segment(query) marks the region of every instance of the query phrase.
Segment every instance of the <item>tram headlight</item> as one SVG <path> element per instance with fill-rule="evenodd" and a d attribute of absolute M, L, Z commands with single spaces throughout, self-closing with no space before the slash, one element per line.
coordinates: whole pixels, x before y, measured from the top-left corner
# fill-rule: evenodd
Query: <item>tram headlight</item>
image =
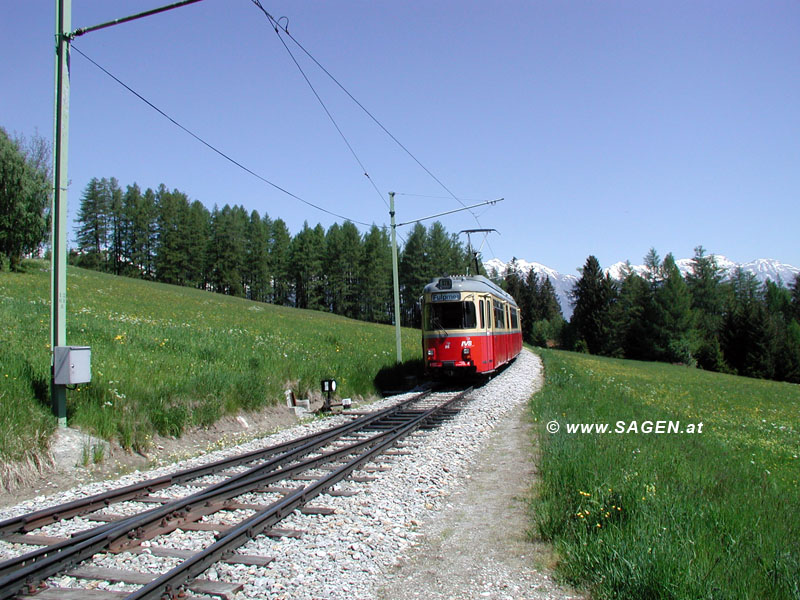
<path fill-rule="evenodd" d="M 427 355 L 430 360 L 433 360 L 435 356 L 435 352 L 433 348 L 429 348 L 427 351 Z"/>
<path fill-rule="evenodd" d="M 466 347 L 462 349 L 462 356 L 464 359 L 468 359 L 470 357 L 471 353 L 470 348 L 468 347 Z"/>

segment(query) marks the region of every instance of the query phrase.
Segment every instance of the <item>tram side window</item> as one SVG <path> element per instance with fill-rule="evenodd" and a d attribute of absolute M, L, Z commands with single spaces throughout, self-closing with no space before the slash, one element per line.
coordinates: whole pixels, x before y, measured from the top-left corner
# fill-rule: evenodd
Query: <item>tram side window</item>
<path fill-rule="evenodd" d="M 495 327 L 501 329 L 505 328 L 505 312 L 503 304 L 501 302 L 494 300 L 495 323 Z"/>
<path fill-rule="evenodd" d="M 476 328 L 477 322 L 475 304 L 473 301 L 463 302 L 463 329 L 472 329 Z"/>
<path fill-rule="evenodd" d="M 429 330 L 442 329 L 474 329 L 476 326 L 476 314 L 474 302 L 445 302 L 443 303 L 432 303 L 426 306 L 428 309 L 426 327 Z"/>
<path fill-rule="evenodd" d="M 485 325 L 484 316 L 484 301 L 480 299 L 479 303 L 480 321 L 480 329 L 484 329 Z"/>
<path fill-rule="evenodd" d="M 517 309 L 512 307 L 510 310 L 511 310 L 511 328 L 516 330 L 519 326 L 518 313 Z"/>

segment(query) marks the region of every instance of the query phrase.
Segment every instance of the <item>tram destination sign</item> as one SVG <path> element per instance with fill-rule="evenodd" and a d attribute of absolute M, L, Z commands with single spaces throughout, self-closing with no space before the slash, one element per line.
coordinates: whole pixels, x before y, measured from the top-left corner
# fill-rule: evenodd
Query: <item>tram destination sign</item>
<path fill-rule="evenodd" d="M 452 292 L 450 293 L 433 293 L 431 296 L 431 302 L 445 302 L 460 301 L 460 292 Z"/>

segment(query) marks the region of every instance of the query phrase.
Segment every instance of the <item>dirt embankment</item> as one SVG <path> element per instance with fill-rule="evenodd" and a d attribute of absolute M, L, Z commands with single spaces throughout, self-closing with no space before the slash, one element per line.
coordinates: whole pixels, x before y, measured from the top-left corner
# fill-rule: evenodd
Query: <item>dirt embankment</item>
<path fill-rule="evenodd" d="M 211 427 L 191 429 L 179 438 L 154 437 L 152 448 L 145 454 L 123 450 L 119 445 L 92 438 L 74 429 L 60 430 L 54 434 L 51 445 L 51 455 L 39 465 L 20 465 L 15 474 L 16 483 L 8 489 L 0 485 L 0 507 L 11 506 L 40 495 L 48 495 L 92 481 L 108 479 L 136 470 L 141 470 L 191 457 L 208 451 L 234 445 L 275 431 L 296 424 L 298 420 L 293 409 L 283 406 L 272 406 L 256 413 L 224 418 Z"/>

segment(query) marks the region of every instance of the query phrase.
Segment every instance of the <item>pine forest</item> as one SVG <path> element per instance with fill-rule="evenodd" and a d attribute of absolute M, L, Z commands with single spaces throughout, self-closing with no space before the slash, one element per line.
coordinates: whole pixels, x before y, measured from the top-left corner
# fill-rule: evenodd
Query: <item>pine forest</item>
<path fill-rule="evenodd" d="M 325 311 L 371 322 L 393 323 L 392 265 L 389 229 L 373 224 L 364 234 L 350 221 L 328 227 L 305 225 L 293 236 L 283 219 L 229 205 L 211 210 L 178 190 L 164 187 L 143 190 L 135 183 L 123 190 L 115 178 L 91 179 L 82 196 L 76 231 L 77 246 L 70 253 L 71 264 L 117 274 L 184 286 L 276 304 Z M 759 283 L 752 274 L 740 271 L 726 280 L 712 257 L 699 245 L 689 273 L 682 276 L 671 253 L 662 260 L 653 248 L 645 258 L 646 272 L 639 275 L 629 268 L 618 281 L 607 276 L 594 256 L 588 257 L 571 295 L 575 313 L 566 323 L 550 280 L 532 271 L 524 274 L 512 260 L 505 273 L 492 273 L 491 277 L 515 297 L 521 309 L 524 339 L 528 343 L 640 360 L 668 362 L 753 377 L 800 382 L 800 281 Z M 470 257 L 462 241 L 437 221 L 428 227 L 418 223 L 404 234 L 399 264 L 402 325 L 419 326 L 419 298 L 423 286 L 435 277 L 466 272 Z"/>

